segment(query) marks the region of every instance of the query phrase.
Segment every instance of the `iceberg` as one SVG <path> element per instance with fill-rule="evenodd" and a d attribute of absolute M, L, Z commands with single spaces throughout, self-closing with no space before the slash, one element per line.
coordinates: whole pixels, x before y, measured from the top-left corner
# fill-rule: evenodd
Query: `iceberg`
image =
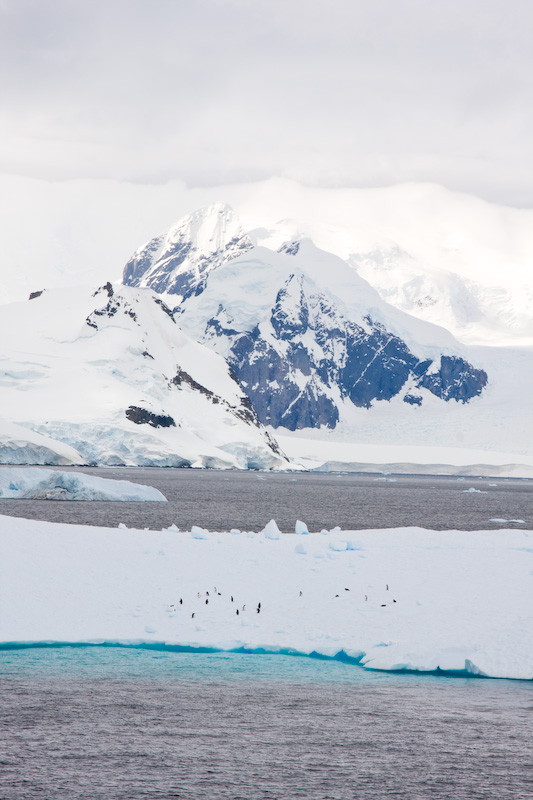
<path fill-rule="evenodd" d="M 157 489 L 123 480 L 114 480 L 77 472 L 69 472 L 29 467 L 27 468 L 0 468 L 0 499 L 24 499 L 82 501 L 149 501 L 166 502 L 165 496 Z"/>

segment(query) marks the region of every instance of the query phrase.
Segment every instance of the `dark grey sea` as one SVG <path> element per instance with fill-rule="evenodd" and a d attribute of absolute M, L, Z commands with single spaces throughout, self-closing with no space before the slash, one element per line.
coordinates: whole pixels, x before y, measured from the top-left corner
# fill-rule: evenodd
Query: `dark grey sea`
<path fill-rule="evenodd" d="M 124 800 L 159 799 L 204 800 L 379 800 L 393 797 L 408 800 L 525 800 L 533 797 L 533 682 L 367 672 L 352 665 L 300 657 L 219 653 L 191 654 L 97 647 L 59 648 L 0 651 L 0 685 L 2 704 L 0 723 L 0 797 L 4 800 Z"/>
<path fill-rule="evenodd" d="M 416 526 L 439 530 L 446 529 L 472 530 L 513 527 L 533 530 L 533 480 L 420 476 L 385 476 L 349 474 L 311 473 L 297 474 L 150 468 L 78 468 L 83 472 L 110 478 L 128 480 L 156 487 L 168 498 L 168 503 L 85 502 L 0 500 L 0 513 L 36 519 L 94 525 L 116 526 L 121 522 L 130 527 L 160 529 L 173 524 L 184 530 L 196 525 L 213 530 L 228 530 L 233 527 L 246 530 L 260 530 L 273 517 L 283 532 L 292 532 L 297 519 L 303 520 L 312 532 L 339 525 L 342 529 L 359 529 Z M 492 523 L 491 519 L 524 520 L 520 523 Z"/>

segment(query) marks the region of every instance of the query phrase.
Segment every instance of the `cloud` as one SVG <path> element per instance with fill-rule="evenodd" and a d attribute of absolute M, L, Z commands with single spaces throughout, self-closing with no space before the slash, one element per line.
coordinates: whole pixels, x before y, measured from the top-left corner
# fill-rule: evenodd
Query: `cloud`
<path fill-rule="evenodd" d="M 194 0 L 179 3 L 174 0 L 94 0 L 89 4 L 71 0 L 3 0 L 0 4 L 0 66 L 3 76 L 3 102 L 0 114 L 0 171 L 50 179 L 107 178 L 149 183 L 180 179 L 193 186 L 254 180 L 280 175 L 320 185 L 379 185 L 407 180 L 429 180 L 508 203 L 533 205 L 533 193 L 526 176 L 532 164 L 533 56 L 529 41 L 533 12 L 530 0 L 468 0 L 434 3 L 424 0 Z"/>

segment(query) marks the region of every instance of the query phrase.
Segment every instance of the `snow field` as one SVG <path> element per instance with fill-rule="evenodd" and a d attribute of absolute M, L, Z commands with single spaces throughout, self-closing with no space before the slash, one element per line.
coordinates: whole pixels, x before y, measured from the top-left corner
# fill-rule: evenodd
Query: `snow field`
<path fill-rule="evenodd" d="M 457 670 L 503 678 L 533 679 L 532 607 L 533 593 L 533 534 L 519 530 L 434 532 L 416 528 L 349 532 L 337 530 L 297 535 L 278 534 L 273 520 L 260 532 L 213 533 L 197 527 L 180 534 L 175 527 L 162 531 L 92 528 L 0 517 L 0 642 L 150 642 L 231 649 L 241 647 L 273 651 L 288 650 L 332 656 L 342 650 L 369 669 Z"/>

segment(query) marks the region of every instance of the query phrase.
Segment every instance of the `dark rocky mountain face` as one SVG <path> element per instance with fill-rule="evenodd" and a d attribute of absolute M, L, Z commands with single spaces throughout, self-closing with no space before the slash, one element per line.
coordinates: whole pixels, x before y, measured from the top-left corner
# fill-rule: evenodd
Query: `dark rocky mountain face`
<path fill-rule="evenodd" d="M 349 401 L 359 407 L 369 408 L 377 401 L 390 400 L 403 392 L 403 400 L 410 405 L 423 405 L 422 388 L 445 401 L 465 402 L 480 394 L 487 383 L 487 374 L 458 356 L 441 356 L 439 361 L 417 359 L 403 340 L 386 329 L 384 325 L 367 316 L 358 324 L 347 319 L 321 294 L 306 294 L 302 279 L 292 275 L 279 291 L 268 319 L 261 320 L 251 331 L 240 333 L 228 326 L 223 307 L 206 324 L 206 341 L 224 338 L 231 343 L 227 357 L 241 385 L 250 399 L 262 423 L 291 430 L 324 426 L 334 428 L 339 421 L 339 401 Z"/>

